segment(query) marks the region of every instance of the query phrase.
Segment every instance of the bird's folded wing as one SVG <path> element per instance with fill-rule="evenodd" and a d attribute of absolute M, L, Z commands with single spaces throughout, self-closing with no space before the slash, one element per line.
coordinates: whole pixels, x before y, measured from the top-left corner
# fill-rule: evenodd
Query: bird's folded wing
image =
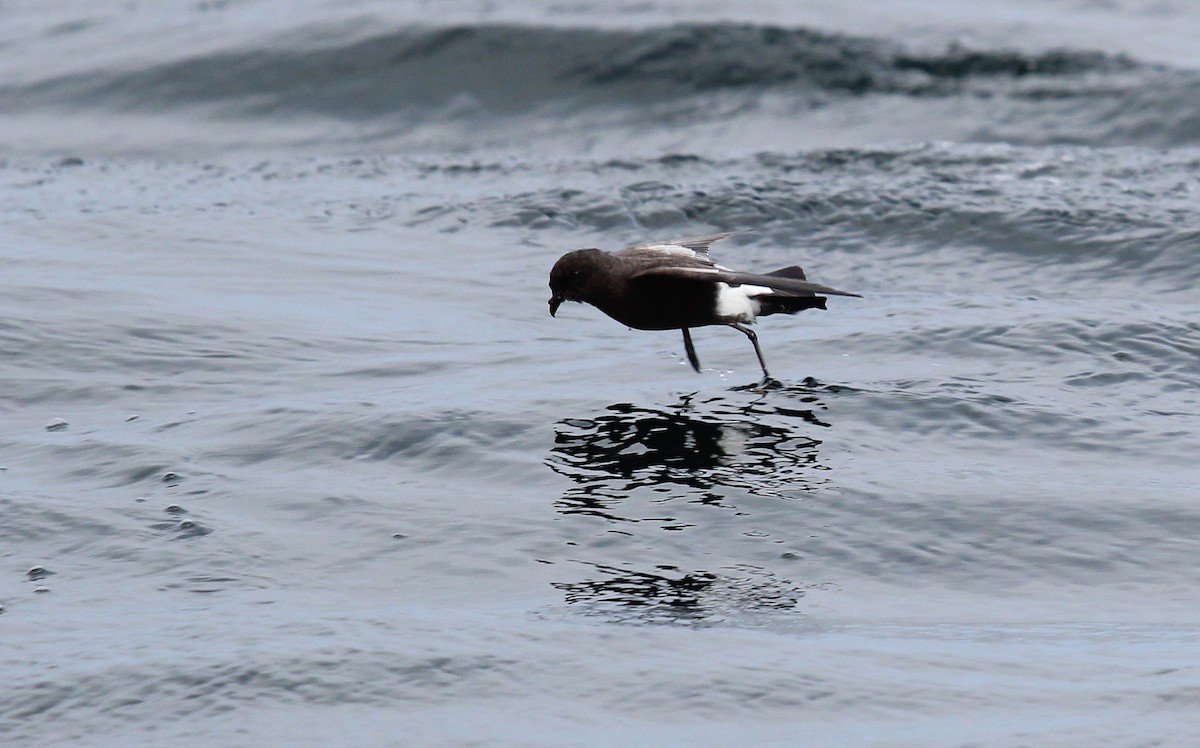
<path fill-rule="evenodd" d="M 703 267 L 663 266 L 645 268 L 631 276 L 635 279 L 651 277 L 670 278 L 708 282 L 723 282 L 733 286 L 748 284 L 768 287 L 779 292 L 797 295 L 808 295 L 823 294 L 856 297 L 861 297 L 860 294 L 838 290 L 828 286 L 794 278 L 746 273 L 729 270 L 715 266 Z"/>

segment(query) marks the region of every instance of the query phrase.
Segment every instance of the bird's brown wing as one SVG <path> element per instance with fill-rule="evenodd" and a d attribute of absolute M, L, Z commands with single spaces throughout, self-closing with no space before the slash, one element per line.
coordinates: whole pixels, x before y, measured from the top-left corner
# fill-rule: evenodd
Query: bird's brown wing
<path fill-rule="evenodd" d="M 778 292 L 795 295 L 812 295 L 819 294 L 860 297 L 860 294 L 843 291 L 820 284 L 789 277 L 738 272 L 719 267 L 711 263 L 697 264 L 676 264 L 658 263 L 644 268 L 632 274 L 632 278 L 660 277 L 705 282 L 722 282 L 733 286 L 742 285 L 755 285 L 768 287 Z"/>

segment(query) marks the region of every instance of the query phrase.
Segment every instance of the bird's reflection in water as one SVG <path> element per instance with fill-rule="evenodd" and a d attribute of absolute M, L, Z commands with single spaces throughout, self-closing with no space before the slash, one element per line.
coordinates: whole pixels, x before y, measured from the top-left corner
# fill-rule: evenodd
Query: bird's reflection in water
<path fill-rule="evenodd" d="M 753 611 L 780 611 L 794 607 L 803 592 L 786 579 L 763 567 L 749 564 L 713 567 L 709 549 L 728 558 L 747 536 L 778 543 L 798 526 L 780 500 L 795 499 L 829 482 L 827 467 L 820 461 L 820 435 L 827 427 L 825 398 L 839 389 L 810 380 L 789 386 L 777 383 L 707 395 L 687 395 L 671 406 L 612 405 L 593 417 L 560 420 L 547 465 L 573 482 L 555 504 L 560 515 L 583 520 L 568 529 L 571 560 L 587 570 L 586 579 L 555 582 L 567 601 L 618 621 L 702 623 L 723 620 Z M 688 543 L 663 542 L 663 530 L 695 534 Z M 789 528 L 774 536 L 776 526 Z M 580 558 L 595 553 L 603 559 Z"/>
<path fill-rule="evenodd" d="M 817 415 L 826 408 L 819 394 L 828 389 L 808 379 L 802 385 L 776 386 L 772 391 L 736 392 L 699 398 L 690 394 L 671 407 L 652 407 L 621 403 L 609 406 L 603 414 L 588 419 L 564 419 L 556 425 L 555 445 L 546 464 L 575 483 L 556 504 L 563 514 L 591 514 L 615 521 L 662 521 L 662 516 L 637 516 L 642 512 L 628 502 L 632 494 L 645 489 L 661 496 L 653 504 L 680 499 L 712 505 L 728 505 L 728 489 L 769 496 L 792 497 L 828 482 L 818 452 L 821 442 L 812 434 L 830 425 Z M 680 529 L 666 523 L 665 529 Z"/>
<path fill-rule="evenodd" d="M 660 565 L 647 572 L 626 569 L 598 564 L 588 564 L 594 569 L 595 578 L 574 582 L 558 582 L 553 585 L 563 591 L 566 603 L 581 605 L 591 612 L 619 622 L 691 624 L 712 624 L 736 619 L 751 614 L 776 613 L 794 608 L 804 593 L 789 582 L 757 567 L 745 566 L 716 573 L 701 571 L 684 572 L 673 566 Z"/>

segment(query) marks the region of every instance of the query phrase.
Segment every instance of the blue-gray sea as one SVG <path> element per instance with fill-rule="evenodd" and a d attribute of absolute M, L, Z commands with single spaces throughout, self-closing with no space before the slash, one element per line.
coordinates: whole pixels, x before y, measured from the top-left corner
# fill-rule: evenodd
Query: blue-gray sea
<path fill-rule="evenodd" d="M 1200 727 L 1200 5 L 1183 0 L 553 2 L 196 0 L 17 1 L 0 3 L 0 745 L 18 747 L 99 746 L 648 746 L 1195 746 Z M 695 331 L 704 372 L 689 369 L 678 332 L 632 332 L 585 305 L 547 315 L 547 271 L 564 251 L 737 230 L 712 250 L 716 261 L 753 272 L 799 263 L 813 280 L 864 294 L 757 327 L 776 384 L 764 385 L 748 340 L 726 327 Z"/>

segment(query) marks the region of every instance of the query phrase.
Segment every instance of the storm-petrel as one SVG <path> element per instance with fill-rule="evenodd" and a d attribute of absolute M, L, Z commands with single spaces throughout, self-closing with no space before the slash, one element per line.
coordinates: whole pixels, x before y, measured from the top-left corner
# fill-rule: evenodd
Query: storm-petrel
<path fill-rule="evenodd" d="M 563 301 L 587 302 L 630 328 L 649 330 L 681 329 L 689 362 L 698 373 L 701 367 L 688 329 L 708 325 L 727 325 L 744 333 L 752 342 L 765 378 L 770 378 L 755 332 L 744 325 L 753 324 L 756 317 L 779 313 L 791 314 L 810 308 L 826 309 L 826 297 L 817 294 L 861 296 L 808 281 L 801 267 L 791 266 L 763 274 L 743 273 L 715 264 L 708 258 L 709 245 L 734 233 L 728 232 L 658 243 L 644 243 L 613 252 L 592 248 L 575 250 L 562 256 L 551 269 L 549 310 L 553 317 Z"/>

